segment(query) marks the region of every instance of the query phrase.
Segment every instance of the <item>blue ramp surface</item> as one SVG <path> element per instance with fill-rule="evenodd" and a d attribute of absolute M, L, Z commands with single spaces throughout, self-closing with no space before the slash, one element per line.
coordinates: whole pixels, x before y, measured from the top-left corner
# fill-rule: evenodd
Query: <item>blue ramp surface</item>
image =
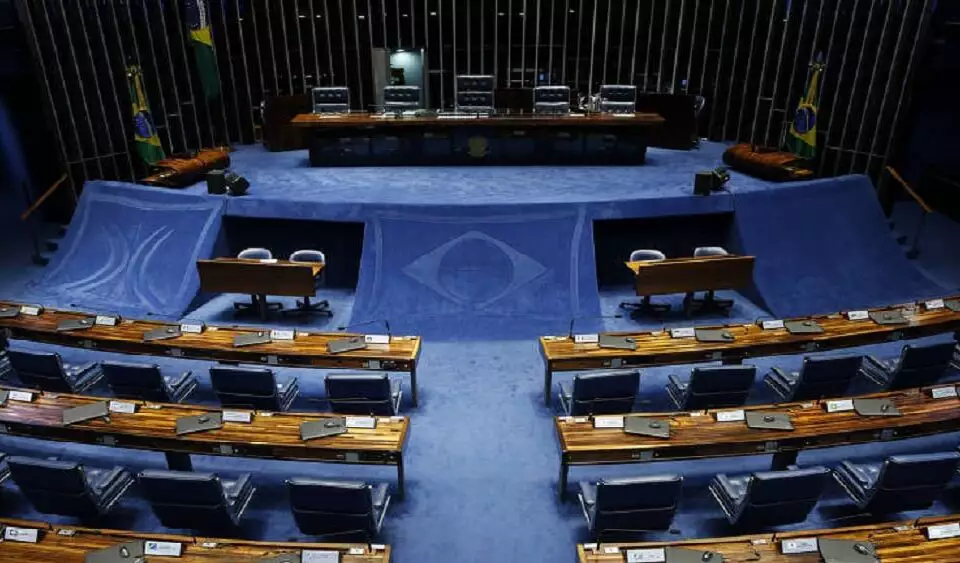
<path fill-rule="evenodd" d="M 904 255 L 903 249 L 894 240 L 868 177 L 858 175 L 793 184 L 788 188 L 771 191 L 756 191 L 736 196 L 735 216 L 743 253 L 757 256 L 754 278 L 755 288 L 769 310 L 779 316 L 793 316 L 888 304 L 942 294 L 944 289 L 929 280 Z"/>
<path fill-rule="evenodd" d="M 199 284 L 195 261 L 211 256 L 220 227 L 223 199 L 198 197 L 151 188 L 134 188 L 127 184 L 111 182 L 88 182 L 85 187 L 65 240 L 42 276 L 30 284 L 27 290 L 28 297 L 46 305 L 116 312 L 128 315 L 174 317 L 185 311 L 198 292 Z"/>

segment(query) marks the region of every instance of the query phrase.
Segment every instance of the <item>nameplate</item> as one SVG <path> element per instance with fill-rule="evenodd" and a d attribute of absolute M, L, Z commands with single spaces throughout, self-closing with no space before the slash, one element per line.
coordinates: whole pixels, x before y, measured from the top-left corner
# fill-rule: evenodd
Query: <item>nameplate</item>
<path fill-rule="evenodd" d="M 301 553 L 301 563 L 339 563 L 340 559 L 338 551 L 320 550 L 303 550 Z"/>
<path fill-rule="evenodd" d="M 741 409 L 742 410 L 722 411 L 715 412 L 716 422 L 732 422 L 741 421 L 745 420 L 745 412 Z"/>
<path fill-rule="evenodd" d="M 95 325 L 102 326 L 109 326 L 111 327 L 116 326 L 120 317 L 108 315 L 97 315 L 95 318 Z"/>
<path fill-rule="evenodd" d="M 869 311 L 859 310 L 857 311 L 849 311 L 846 313 L 847 319 L 852 321 L 861 320 L 865 320 L 869 318 Z"/>
<path fill-rule="evenodd" d="M 695 334 L 695 329 L 691 327 L 681 328 L 670 329 L 670 336 L 673 338 L 679 338 L 694 337 L 696 333 Z"/>
<path fill-rule="evenodd" d="M 296 330 L 270 330 L 270 336 L 271 340 L 290 341 L 294 340 L 296 335 Z"/>
<path fill-rule="evenodd" d="M 365 548 L 352 547 L 348 549 L 348 554 L 353 555 L 364 555 L 365 553 Z"/>
<path fill-rule="evenodd" d="M 574 337 L 574 342 L 577 343 L 582 344 L 599 343 L 599 334 L 575 334 Z"/>
<path fill-rule="evenodd" d="M 619 547 L 615 546 L 604 546 L 602 550 L 604 554 L 618 554 L 620 551 Z"/>
<path fill-rule="evenodd" d="M 795 554 L 817 552 L 819 548 L 817 538 L 795 538 L 795 539 L 781 540 L 781 552 L 784 554 Z"/>
<path fill-rule="evenodd" d="M 956 522 L 954 523 L 932 526 L 928 526 L 927 531 L 928 539 L 934 540 L 935 539 L 942 539 L 960 536 L 960 523 Z"/>
<path fill-rule="evenodd" d="M 955 398 L 958 396 L 956 386 L 946 386 L 944 387 L 937 387 L 931 389 L 931 398 L 936 399 Z"/>
<path fill-rule="evenodd" d="M 71 537 L 76 535 L 76 530 L 68 529 L 60 529 L 56 532 L 58 536 Z"/>
<path fill-rule="evenodd" d="M 222 418 L 224 422 L 247 423 L 251 423 L 252 419 L 252 413 L 248 411 L 222 411 Z"/>
<path fill-rule="evenodd" d="M 11 390 L 8 395 L 8 399 L 13 400 L 25 402 L 31 402 L 34 396 L 32 392 L 13 390 Z"/>
<path fill-rule="evenodd" d="M 835 400 L 827 401 L 826 406 L 826 412 L 831 413 L 836 412 L 849 411 L 854 410 L 854 405 L 852 399 L 847 399 L 845 400 Z"/>
<path fill-rule="evenodd" d="M 372 417 L 350 416 L 345 417 L 345 428 L 371 429 L 376 428 L 376 418 Z"/>
<path fill-rule="evenodd" d="M 924 305 L 927 310 L 932 310 L 941 309 L 945 307 L 944 299 L 934 299 L 924 302 Z"/>
<path fill-rule="evenodd" d="M 381 364 L 380 360 L 370 360 L 366 362 L 366 367 L 369 369 L 376 370 L 380 370 L 381 368 Z"/>
<path fill-rule="evenodd" d="M 40 315 L 43 311 L 43 306 L 23 305 L 20 308 L 20 313 L 24 315 L 32 316 L 36 316 Z"/>
<path fill-rule="evenodd" d="M 15 527 L 9 526 L 4 529 L 4 540 L 28 543 L 38 543 L 38 530 L 36 529 Z"/>
<path fill-rule="evenodd" d="M 666 562 L 666 554 L 664 548 L 651 548 L 649 549 L 631 549 L 626 551 L 626 559 L 627 563 L 649 563 Z"/>
<path fill-rule="evenodd" d="M 278 263 L 278 259 L 274 258 L 271 258 L 267 259 L 259 259 L 258 262 L 262 264 L 274 264 Z"/>
<path fill-rule="evenodd" d="M 364 342 L 367 344 L 390 344 L 390 336 L 388 335 L 366 334 L 368 335 L 364 335 Z"/>
<path fill-rule="evenodd" d="M 598 544 L 596 543 L 585 543 L 587 544 L 583 544 L 584 549 L 587 550 L 593 551 L 595 552 L 598 548 Z"/>
<path fill-rule="evenodd" d="M 186 333 L 199 334 L 204 332 L 205 326 L 203 323 L 180 323 L 180 329 L 181 333 Z"/>
<path fill-rule="evenodd" d="M 371 551 L 383 551 L 386 549 L 386 545 L 382 544 L 370 544 L 370 547 Z"/>
<path fill-rule="evenodd" d="M 763 330 L 767 330 L 784 329 L 784 322 L 781 320 L 765 320 L 761 322 L 761 327 Z"/>
<path fill-rule="evenodd" d="M 144 555 L 150 555 L 174 557 L 180 557 L 182 550 L 182 544 L 177 542 L 146 541 L 144 544 Z"/>
<path fill-rule="evenodd" d="M 594 428 L 624 428 L 624 416 L 594 416 L 593 420 Z"/>
<path fill-rule="evenodd" d="M 137 406 L 135 403 L 124 402 L 120 401 L 110 401 L 108 408 L 109 412 L 129 414 L 133 414 L 136 412 Z"/>

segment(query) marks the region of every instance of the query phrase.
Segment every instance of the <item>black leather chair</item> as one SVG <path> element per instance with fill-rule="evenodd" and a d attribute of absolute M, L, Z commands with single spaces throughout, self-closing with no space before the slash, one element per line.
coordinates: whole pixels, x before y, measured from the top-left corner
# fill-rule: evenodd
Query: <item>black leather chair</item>
<path fill-rule="evenodd" d="M 133 482 L 131 474 L 122 466 L 111 469 L 98 469 L 85 467 L 76 462 L 44 460 L 25 457 L 11 456 L 6 460 L 13 481 L 38 512 L 77 517 L 86 520 L 93 520 L 108 513 L 113 508 Z"/>
<path fill-rule="evenodd" d="M 393 416 L 399 412 L 402 395 L 402 383 L 398 380 L 392 380 L 385 374 L 376 375 L 371 374 L 343 375 L 330 375 L 325 378 L 325 384 L 327 399 L 331 406 L 332 411 L 341 414 Z"/>
<path fill-rule="evenodd" d="M 615 534 L 625 534 L 669 529 L 681 497 L 683 479 L 680 474 L 665 475 L 630 478 L 604 479 L 597 483 L 581 482 L 579 496 L 582 510 L 592 536 L 597 539 Z"/>
<path fill-rule="evenodd" d="M 731 525 L 749 527 L 763 527 L 784 525 L 804 521 L 819 500 L 830 472 L 826 467 L 817 466 L 803 469 L 796 468 L 782 471 L 757 472 L 750 475 L 735 477 L 719 474 L 710 483 L 709 490 L 720 505 Z"/>
<path fill-rule="evenodd" d="M 210 368 L 211 384 L 222 406 L 226 407 L 276 411 L 286 411 L 296 398 L 299 392 L 297 377 L 291 377 L 279 383 L 272 370 L 264 368 L 218 366 Z"/>
<path fill-rule="evenodd" d="M 726 366 L 698 367 L 693 369 L 688 382 L 683 382 L 674 374 L 669 375 L 666 390 L 678 409 L 683 410 L 693 410 L 739 406 L 744 404 L 753 385 L 757 367 L 746 365 L 730 365 Z"/>
<path fill-rule="evenodd" d="M 235 479 L 224 479 L 215 474 L 157 470 L 140 471 L 137 479 L 143 494 L 163 526 L 170 528 L 197 530 L 226 531 L 236 528 L 255 491 L 250 474 L 244 474 Z"/>
<path fill-rule="evenodd" d="M 860 510 L 876 515 L 912 510 L 926 509 L 939 497 L 956 473 L 960 456 L 957 452 L 896 456 L 889 457 L 883 463 L 853 463 L 845 460 L 833 472 L 834 477 Z"/>
<path fill-rule="evenodd" d="M 563 383 L 558 384 L 560 403 L 565 413 L 572 416 L 600 414 L 610 414 L 627 413 L 632 412 L 640 382 L 640 370 L 632 369 L 579 375 L 575 376 L 572 385 Z"/>
<path fill-rule="evenodd" d="M 109 386 L 117 397 L 159 402 L 179 403 L 186 399 L 198 386 L 198 382 L 189 370 L 175 376 L 171 375 L 163 376 L 158 365 L 108 361 L 102 363 L 102 370 Z"/>
<path fill-rule="evenodd" d="M 861 370 L 866 377 L 885 389 L 899 389 L 926 386 L 935 383 L 950 366 L 954 355 L 955 342 L 951 341 L 936 344 L 920 345 L 908 344 L 904 346 L 898 359 L 882 361 L 872 356 L 865 356 Z"/>
<path fill-rule="evenodd" d="M 819 357 L 804 357 L 800 372 L 787 372 L 777 367 L 773 367 L 770 373 L 764 378 L 764 383 L 784 401 L 815 400 L 825 398 L 841 397 L 845 395 L 854 377 L 859 373 L 863 357 L 857 356 Z"/>
<path fill-rule="evenodd" d="M 99 364 L 92 362 L 81 364 L 72 364 L 64 363 L 60 355 L 54 352 L 39 352 L 10 350 L 8 354 L 11 365 L 23 384 L 45 391 L 71 393 L 82 393 L 96 385 L 103 376 Z"/>
<path fill-rule="evenodd" d="M 303 478 L 295 478 L 286 481 L 290 495 L 295 522 L 302 533 L 315 536 L 360 536 L 366 539 L 375 538 L 379 532 L 390 501 L 387 484 L 370 485 L 360 482 L 326 480 Z"/>

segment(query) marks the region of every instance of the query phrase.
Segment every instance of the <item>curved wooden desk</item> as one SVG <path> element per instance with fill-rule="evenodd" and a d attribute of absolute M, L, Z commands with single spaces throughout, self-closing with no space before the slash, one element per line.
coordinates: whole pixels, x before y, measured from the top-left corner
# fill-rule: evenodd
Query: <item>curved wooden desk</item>
<path fill-rule="evenodd" d="M 38 543 L 28 543 L 9 541 L 0 542 L 0 559 L 6 563 L 82 563 L 87 553 L 122 543 L 139 540 L 180 543 L 182 548 L 181 556 L 177 558 L 158 557 L 149 560 L 175 561 L 181 563 L 227 563 L 252 562 L 286 553 L 298 553 L 304 550 L 338 551 L 341 563 L 386 563 L 390 562 L 391 548 L 387 545 L 355 543 L 339 543 L 261 542 L 231 539 L 211 538 L 76 527 L 25 520 L 0 519 L 0 526 L 38 531 Z"/>
<path fill-rule="evenodd" d="M 954 387 L 953 383 L 933 387 L 873 394 L 855 398 L 889 398 L 897 407 L 902 416 L 860 416 L 854 411 L 826 412 L 827 400 L 750 406 L 742 407 L 744 411 L 774 412 L 788 414 L 794 427 L 792 431 L 750 429 L 744 421 L 718 422 L 714 413 L 741 409 L 716 409 L 704 411 L 665 413 L 633 413 L 625 416 L 664 419 L 670 420 L 670 439 L 664 439 L 628 434 L 617 428 L 595 428 L 590 417 L 555 417 L 555 429 L 561 455 L 559 489 L 562 498 L 566 492 L 570 465 L 622 464 L 732 456 L 773 454 L 772 469 L 782 469 L 794 463 L 800 450 L 901 439 L 960 430 L 960 398 L 933 399 L 930 392 L 934 388 Z"/>
<path fill-rule="evenodd" d="M 577 545 L 579 563 L 622 563 L 626 558 L 626 552 L 631 549 L 645 549 L 669 547 L 676 547 L 722 554 L 726 563 L 818 563 L 822 561 L 818 553 L 782 554 L 783 541 L 810 538 L 819 538 L 870 541 L 883 563 L 907 563 L 960 561 L 960 538 L 929 539 L 928 527 L 960 523 L 960 514 L 951 516 L 924 518 L 909 521 L 830 529 L 772 533 L 722 538 L 706 538 L 686 541 L 668 542 L 585 544 Z"/>
<path fill-rule="evenodd" d="M 389 344 L 371 344 L 365 349 L 333 354 L 327 351 L 327 342 L 353 335 L 346 333 L 319 333 L 307 331 L 297 331 L 295 340 L 289 341 L 276 340 L 268 344 L 234 348 L 233 341 L 236 336 L 270 330 L 266 328 L 209 326 L 200 334 L 187 333 L 173 339 L 144 342 L 143 335 L 148 331 L 176 324 L 140 320 L 122 319 L 117 326 L 97 326 L 79 331 L 57 332 L 57 326 L 63 320 L 90 318 L 94 315 L 78 312 L 47 309 L 38 316 L 19 315 L 14 318 L 0 318 L 0 329 L 6 329 L 10 338 L 120 353 L 179 357 L 235 363 L 248 363 L 295 367 L 394 371 L 410 373 L 412 401 L 415 407 L 418 403 L 416 374 L 421 342 L 418 336 L 392 336 Z M 16 303 L 0 302 L 0 307 L 20 306 Z"/>
<path fill-rule="evenodd" d="M 541 354 L 545 363 L 544 396 L 545 404 L 550 404 L 553 372 L 650 366 L 718 361 L 725 363 L 739 363 L 746 358 L 772 355 L 806 353 L 851 347 L 960 331 L 960 313 L 947 308 L 929 310 L 918 304 L 916 312 L 906 325 L 880 325 L 869 319 L 849 321 L 843 312 L 791 320 L 812 320 L 822 325 L 824 332 L 817 334 L 791 334 L 785 329 L 765 330 L 757 324 L 727 325 L 737 340 L 730 342 L 699 342 L 694 337 L 674 338 L 667 332 L 612 333 L 635 338 L 636 351 L 602 348 L 596 343 L 579 344 L 568 336 L 544 336 L 539 339 Z M 871 311 L 892 311 L 901 309 L 901 305 L 875 309 Z"/>
<path fill-rule="evenodd" d="M 0 433 L 50 440 L 84 443 L 164 452 L 172 469 L 190 469 L 189 454 L 238 456 L 282 460 L 315 462 L 397 466 L 398 497 L 402 498 L 404 490 L 403 452 L 409 428 L 409 419 L 405 417 L 378 417 L 375 429 L 349 428 L 346 434 L 308 441 L 301 441 L 299 428 L 302 423 L 337 416 L 325 413 L 297 413 L 253 411 L 251 423 L 224 422 L 223 428 L 178 436 L 175 432 L 177 418 L 220 412 L 220 408 L 126 400 L 116 402 L 136 405 L 136 412 L 132 414 L 111 412 L 109 420 L 97 419 L 68 426 L 62 426 L 62 410 L 111 399 L 107 398 L 32 391 L 34 400 L 26 402 L 9 399 L 0 410 Z"/>

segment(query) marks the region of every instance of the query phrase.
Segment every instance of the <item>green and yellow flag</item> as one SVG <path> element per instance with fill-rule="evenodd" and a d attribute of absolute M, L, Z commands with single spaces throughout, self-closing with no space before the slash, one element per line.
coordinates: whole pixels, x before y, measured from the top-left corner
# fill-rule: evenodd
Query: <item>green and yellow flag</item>
<path fill-rule="evenodd" d="M 803 97 L 799 103 L 786 140 L 787 149 L 799 157 L 805 159 L 813 159 L 816 155 L 816 138 L 817 110 L 819 94 L 819 79 L 824 67 L 819 57 L 811 69 L 810 79 Z"/>
<path fill-rule="evenodd" d="M 220 86 L 211 25 L 208 15 L 206 0 L 186 0 L 186 17 L 190 40 L 192 45 L 202 90 L 207 102 L 220 96 Z"/>
<path fill-rule="evenodd" d="M 166 157 L 156 130 L 144 92 L 143 81 L 141 71 L 138 66 L 130 66 L 127 71 L 128 85 L 134 125 L 134 139 L 138 154 L 148 165 L 152 165 Z"/>

